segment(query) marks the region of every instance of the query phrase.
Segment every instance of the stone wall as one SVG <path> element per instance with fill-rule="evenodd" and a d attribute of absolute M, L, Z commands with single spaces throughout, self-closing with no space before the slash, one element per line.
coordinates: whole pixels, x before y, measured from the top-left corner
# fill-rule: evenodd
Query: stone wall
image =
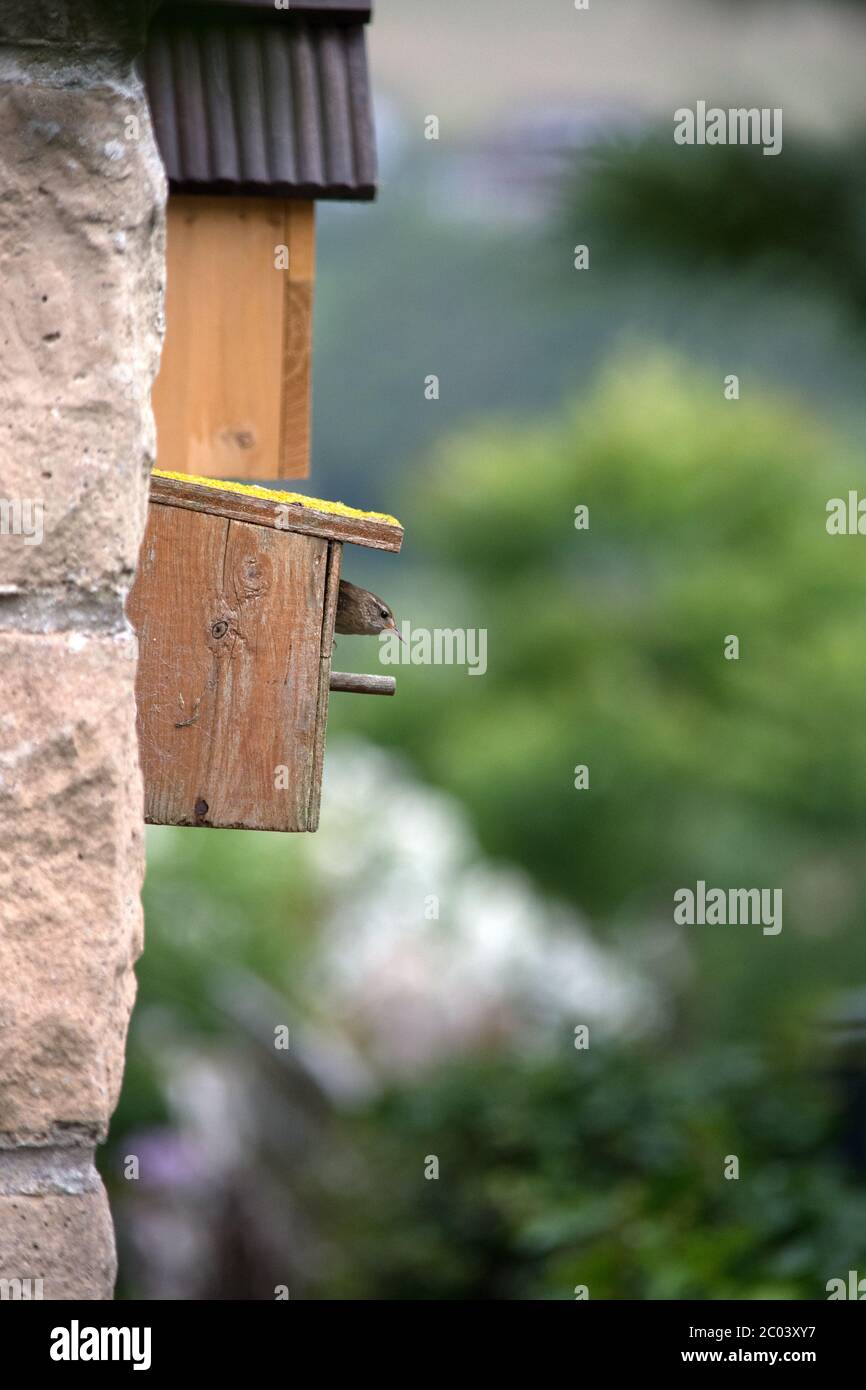
<path fill-rule="evenodd" d="M 105 1194 L 92 1162 L 119 1096 L 127 1025 L 135 988 L 133 968 L 141 949 L 142 797 L 134 724 L 135 642 L 123 613 L 145 520 L 147 477 L 155 449 L 150 394 L 162 342 L 165 182 L 133 56 L 143 42 L 147 5 L 137 0 L 0 0 L 0 1280 L 42 1280 L 44 1298 L 111 1298 L 115 1272 L 114 1240 Z"/>

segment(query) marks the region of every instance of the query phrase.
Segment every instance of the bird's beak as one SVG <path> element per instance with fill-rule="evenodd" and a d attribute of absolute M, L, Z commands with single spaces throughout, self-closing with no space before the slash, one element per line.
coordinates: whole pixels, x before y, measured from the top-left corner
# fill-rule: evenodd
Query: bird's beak
<path fill-rule="evenodd" d="M 392 619 L 389 625 L 390 629 L 396 634 L 398 638 L 405 647 L 407 644 L 405 639 L 397 626 L 396 621 Z"/>

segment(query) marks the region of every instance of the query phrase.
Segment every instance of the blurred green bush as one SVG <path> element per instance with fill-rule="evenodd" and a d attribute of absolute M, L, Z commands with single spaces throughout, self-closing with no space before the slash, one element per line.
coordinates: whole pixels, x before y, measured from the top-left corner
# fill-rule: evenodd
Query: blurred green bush
<path fill-rule="evenodd" d="M 328 1291 L 354 1298 L 570 1299 L 582 1284 L 592 1299 L 700 1299 L 823 1298 L 827 1280 L 864 1266 L 866 1250 L 866 1192 L 841 1174 L 828 1153 L 827 1088 L 724 1042 L 697 1056 L 601 1049 L 567 1055 L 568 1039 L 558 1057 L 477 1058 L 441 1071 L 420 1086 L 393 1092 L 351 1129 L 350 1142 L 364 1155 L 362 1190 L 333 1195 L 330 1211 L 341 1218 L 340 1247 L 352 1254 L 340 1263 Z M 433 1152 L 440 1158 L 439 1181 L 423 1178 L 423 1158 Z M 725 1155 L 739 1156 L 740 1179 L 722 1178 Z"/>
<path fill-rule="evenodd" d="M 543 887 L 590 911 L 599 927 L 627 942 L 640 922 L 670 922 L 672 893 L 702 878 L 716 886 L 781 886 L 785 893 L 785 926 L 774 941 L 746 929 L 698 930 L 689 941 L 697 969 L 675 1003 L 681 1019 L 708 1036 L 789 1025 L 802 1037 L 803 1010 L 861 969 L 866 872 L 861 848 L 866 827 L 866 734 L 860 712 L 866 680 L 866 592 L 860 537 L 830 537 L 825 528 L 827 500 L 857 486 L 858 463 L 838 436 L 797 403 L 744 378 L 738 402 L 724 399 L 723 381 L 648 345 L 614 364 L 588 398 L 542 424 L 492 421 L 442 445 L 404 511 L 432 569 L 408 615 L 415 625 L 487 628 L 489 673 L 477 679 L 454 667 L 404 667 L 395 705 L 352 711 L 354 725 L 409 752 L 425 777 L 460 796 L 488 853 L 523 865 Z M 580 763 L 590 767 L 590 790 L 575 792 L 573 770 Z M 727 634 L 739 635 L 740 660 L 722 658 Z M 589 506 L 589 530 L 574 530 L 574 508 Z"/>

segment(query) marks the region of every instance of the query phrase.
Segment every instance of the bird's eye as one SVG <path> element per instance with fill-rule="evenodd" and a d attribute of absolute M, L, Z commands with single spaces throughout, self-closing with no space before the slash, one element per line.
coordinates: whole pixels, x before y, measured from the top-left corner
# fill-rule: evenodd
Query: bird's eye
<path fill-rule="evenodd" d="M 391 616 L 388 610 L 383 607 L 380 611 L 380 617 L 385 620 L 386 620 Z"/>

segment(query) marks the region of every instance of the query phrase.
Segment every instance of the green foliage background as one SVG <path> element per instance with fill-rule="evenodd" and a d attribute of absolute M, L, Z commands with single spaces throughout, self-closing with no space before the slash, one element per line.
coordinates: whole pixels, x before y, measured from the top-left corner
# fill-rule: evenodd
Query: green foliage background
<path fill-rule="evenodd" d="M 808 411 L 750 381 L 738 402 L 725 401 L 720 380 L 648 346 L 613 365 L 591 396 L 540 425 L 491 422 L 444 444 L 409 505 L 429 555 L 461 586 L 412 621 L 448 627 L 464 622 L 489 629 L 488 675 L 475 679 L 454 668 L 406 667 L 396 708 L 360 711 L 374 737 L 409 749 L 426 776 L 453 791 L 469 806 L 487 851 L 523 864 L 548 889 L 591 911 L 600 928 L 626 933 L 635 918 L 669 917 L 673 891 L 701 877 L 717 887 L 787 885 L 785 926 L 777 941 L 742 932 L 697 934 L 690 947 L 701 961 L 692 988 L 677 1007 L 710 1037 L 734 1023 L 737 1035 L 801 1021 L 804 1003 L 845 981 L 853 953 L 858 960 L 863 895 L 864 737 L 856 714 L 866 675 L 866 653 L 855 637 L 866 619 L 859 538 L 826 535 L 826 499 L 846 493 L 857 469 L 847 447 Z M 590 794 L 574 792 L 572 768 L 581 763 L 590 767 Z M 722 659 L 727 634 L 740 637 L 740 662 Z M 589 506 L 590 530 L 574 530 L 574 507 Z"/>

